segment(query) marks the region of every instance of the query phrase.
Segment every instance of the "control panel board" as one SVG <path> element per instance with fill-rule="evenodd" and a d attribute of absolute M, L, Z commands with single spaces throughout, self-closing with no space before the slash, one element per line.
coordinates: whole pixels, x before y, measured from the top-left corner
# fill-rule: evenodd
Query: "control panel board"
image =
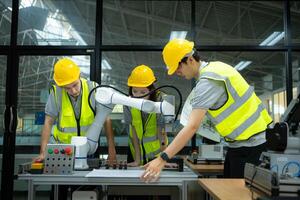
<path fill-rule="evenodd" d="M 47 144 L 45 160 L 44 174 L 72 174 L 74 165 L 74 158 L 75 146 L 70 144 Z"/>

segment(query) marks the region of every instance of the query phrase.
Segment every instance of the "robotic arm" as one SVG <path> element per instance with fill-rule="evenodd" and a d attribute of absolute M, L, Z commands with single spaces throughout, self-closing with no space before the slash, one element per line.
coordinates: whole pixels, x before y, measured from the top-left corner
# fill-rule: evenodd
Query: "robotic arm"
<path fill-rule="evenodd" d="M 87 156 L 92 154 L 97 150 L 100 132 L 94 130 L 101 130 L 107 117 L 111 112 L 115 104 L 119 104 L 135 108 L 148 113 L 154 112 L 163 114 L 167 123 L 173 121 L 175 117 L 175 105 L 174 96 L 168 96 L 161 102 L 155 102 L 147 100 L 140 98 L 135 98 L 129 97 L 118 92 L 110 88 L 102 87 L 96 90 L 96 94 L 95 98 L 96 102 L 96 107 L 100 110 L 100 114 L 95 115 L 95 121 L 99 122 L 93 124 L 88 131 L 86 137 L 78 136 L 72 137 L 71 144 L 74 144 L 76 146 L 75 153 L 75 169 L 87 169 L 88 167 L 86 159 Z"/>
<path fill-rule="evenodd" d="M 118 104 L 125 105 L 127 106 L 136 108 L 142 111 L 150 113 L 150 112 L 161 113 L 166 116 L 170 116 L 174 117 L 175 113 L 175 110 L 174 105 L 171 104 L 175 102 L 162 101 L 164 102 L 155 102 L 148 100 L 138 98 L 134 98 L 126 96 L 122 94 L 118 93 L 112 89 L 108 88 L 100 88 L 97 90 L 96 97 L 96 101 L 101 104 L 104 105 Z"/>

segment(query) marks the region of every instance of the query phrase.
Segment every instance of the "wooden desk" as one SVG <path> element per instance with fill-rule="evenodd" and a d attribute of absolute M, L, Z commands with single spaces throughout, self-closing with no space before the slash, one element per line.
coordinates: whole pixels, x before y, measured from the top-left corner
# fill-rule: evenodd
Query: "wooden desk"
<path fill-rule="evenodd" d="M 187 160 L 185 160 L 185 164 L 189 167 L 195 172 L 196 172 L 201 175 L 207 176 L 212 175 L 223 175 L 224 165 L 222 164 L 194 164 L 191 162 Z"/>
<path fill-rule="evenodd" d="M 215 200 L 252 200 L 252 194 L 251 192 L 245 185 L 244 179 L 220 179 L 212 178 L 208 179 L 206 178 L 202 178 L 198 180 L 198 181 L 202 188 L 207 192 L 208 192 L 211 197 Z M 257 193 L 253 192 L 253 197 L 255 200 L 258 196 L 258 194 Z"/>

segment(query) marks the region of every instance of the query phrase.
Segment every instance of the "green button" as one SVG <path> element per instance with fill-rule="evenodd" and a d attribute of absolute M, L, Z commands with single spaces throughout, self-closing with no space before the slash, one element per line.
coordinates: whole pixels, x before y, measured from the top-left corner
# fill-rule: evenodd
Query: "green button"
<path fill-rule="evenodd" d="M 51 154 L 53 153 L 53 150 L 52 149 L 48 149 L 48 153 Z"/>

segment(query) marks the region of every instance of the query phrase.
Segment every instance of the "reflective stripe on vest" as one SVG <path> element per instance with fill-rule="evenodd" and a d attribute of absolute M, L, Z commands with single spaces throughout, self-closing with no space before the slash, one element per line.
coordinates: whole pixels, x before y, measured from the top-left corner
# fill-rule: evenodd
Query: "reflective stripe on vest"
<path fill-rule="evenodd" d="M 54 92 L 56 103 L 59 113 L 58 120 L 57 118 L 57 123 L 54 127 L 54 132 L 53 134 L 56 139 L 62 143 L 71 143 L 71 137 L 79 135 L 84 136 L 90 126 L 94 120 L 94 114 L 87 102 L 88 100 L 89 91 L 92 90 L 95 85 L 93 82 L 90 82 L 85 79 L 81 79 L 81 92 L 82 90 L 81 99 L 81 109 L 79 121 L 80 131 L 78 134 L 77 123 L 74 110 L 71 102 L 66 91 L 59 87 L 54 86 Z"/>
<path fill-rule="evenodd" d="M 150 113 L 145 124 L 146 125 L 143 125 L 141 113 L 141 111 L 137 109 L 131 107 L 132 125 L 136 131 L 139 142 L 140 149 L 141 155 L 141 161 L 143 161 L 143 149 L 142 145 L 144 146 L 145 152 L 146 162 L 150 161 L 148 160 L 153 158 L 160 153 L 160 148 L 161 148 L 159 139 L 157 133 L 157 128 L 156 113 Z M 130 140 L 129 140 L 131 148 L 130 147 L 131 151 L 133 158 L 135 158 L 135 152 L 134 147 L 132 142 L 133 138 L 133 131 L 131 126 L 130 131 Z"/>
<path fill-rule="evenodd" d="M 270 116 L 260 100 L 254 92 L 254 88 L 248 85 L 248 84 L 240 74 L 232 67 L 222 62 L 211 62 L 200 71 L 200 79 L 206 78 L 224 82 L 228 97 L 228 98 L 224 105 L 216 110 L 212 109 L 209 109 L 207 115 L 211 119 L 220 135 L 230 140 L 246 140 L 258 133 L 263 132 L 272 121 Z"/>

